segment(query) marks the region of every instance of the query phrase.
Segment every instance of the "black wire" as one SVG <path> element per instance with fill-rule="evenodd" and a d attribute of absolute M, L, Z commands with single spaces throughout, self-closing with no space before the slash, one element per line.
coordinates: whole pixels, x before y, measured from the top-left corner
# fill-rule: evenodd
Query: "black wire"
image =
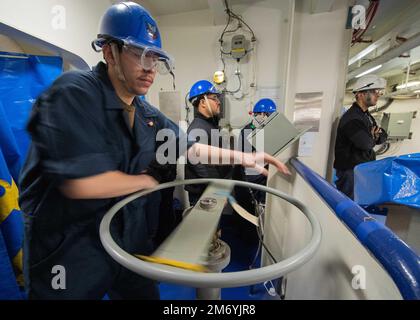
<path fill-rule="evenodd" d="M 229 26 L 231 19 L 231 17 L 229 13 L 228 16 L 228 20 L 226 25 L 219 39 L 220 44 L 221 42 L 221 47 L 223 43 L 223 37 L 228 26 Z"/>
<path fill-rule="evenodd" d="M 230 91 L 226 89 L 224 91 L 230 94 L 233 94 L 239 92 L 241 90 L 242 84 L 240 76 L 240 74 L 237 74 L 239 81 L 239 87 L 238 89 L 234 91 Z"/>
<path fill-rule="evenodd" d="M 240 28 L 242 22 L 249 30 L 252 34 L 252 38 L 251 41 L 255 41 L 255 35 L 253 31 L 249 26 L 243 19 L 242 17 L 232 12 L 230 8 L 227 0 L 223 0 L 226 8 L 226 12 L 228 16 L 228 19 L 226 24 L 219 39 L 220 45 L 220 58 L 223 64 L 223 72 L 225 72 L 226 66 L 223 55 L 231 55 L 233 52 L 223 52 L 223 38 L 225 33 L 234 32 Z M 233 91 L 229 91 L 225 87 L 224 92 L 231 94 L 237 93 L 241 90 L 242 86 L 242 82 L 239 74 L 237 74 L 239 82 L 239 88 Z M 227 30 L 227 29 L 231 22 L 232 18 L 238 20 L 238 25 L 236 29 L 231 30 Z M 245 52 L 243 56 L 237 59 L 238 61 L 247 55 L 252 49 Z"/>
<path fill-rule="evenodd" d="M 253 31 L 249 26 L 241 17 L 237 15 L 232 12 L 230 13 L 234 15 L 232 16 L 237 19 L 239 21 L 243 23 L 249 30 L 252 34 L 252 41 L 256 40 L 255 39 L 255 35 Z"/>
<path fill-rule="evenodd" d="M 230 33 L 235 32 L 240 29 L 240 24 L 238 21 L 238 26 L 234 29 L 232 30 L 228 30 L 223 33 L 227 34 L 225 33 Z"/>
<path fill-rule="evenodd" d="M 257 259 L 262 246 L 261 241 L 259 241 L 256 253 L 255 254 L 254 258 L 249 267 L 249 269 L 253 269 Z"/>
<path fill-rule="evenodd" d="M 176 90 L 175 79 L 175 75 L 172 70 L 171 72 L 170 70 L 170 73 L 173 79 L 173 86 L 174 92 Z"/>
<path fill-rule="evenodd" d="M 230 18 L 231 17 L 232 17 L 238 20 L 238 21 L 243 23 L 249 30 L 252 34 L 252 40 L 255 40 L 255 35 L 253 31 L 249 26 L 243 19 L 242 17 L 236 14 L 229 8 L 228 1 L 226 0 L 223 2 L 225 3 L 226 11 Z"/>
<path fill-rule="evenodd" d="M 256 213 L 260 214 L 259 213 L 257 209 L 258 203 L 256 199 L 252 188 L 247 188 L 249 193 L 251 197 L 251 202 L 254 206 Z M 259 241 L 256 253 L 252 262 L 250 265 L 250 269 L 252 269 L 257 259 L 257 258 L 262 246 L 261 241 Z M 257 233 L 259 232 L 259 228 L 257 226 Z M 259 218 L 259 215 L 258 216 Z"/>
<path fill-rule="evenodd" d="M 240 26 L 241 23 L 245 25 L 252 34 L 252 38 L 251 41 L 255 41 L 256 40 L 254 32 L 250 26 L 246 23 L 240 15 L 238 15 L 232 11 L 229 7 L 228 2 L 227 0 L 224 1 L 226 9 L 227 10 L 225 10 L 228 15 L 228 20 L 226 25 L 219 39 L 222 47 L 223 42 L 223 38 L 226 32 L 227 33 L 234 32 L 238 30 Z M 236 19 L 238 21 L 238 25 L 236 29 L 226 31 L 230 23 L 232 18 Z M 224 54 L 228 54 L 230 53 L 226 53 Z"/>
<path fill-rule="evenodd" d="M 261 227 L 256 226 L 258 227 L 256 229 L 258 236 L 259 240 L 259 244 L 254 258 L 250 266 L 251 269 L 257 258 L 259 251 L 261 249 L 261 245 L 266 250 L 270 257 L 274 262 L 275 263 L 277 263 L 277 261 L 272 254 L 265 244 L 264 244 L 262 231 Z M 248 188 L 248 190 L 251 196 L 251 201 L 254 205 L 255 208 L 257 208 L 258 202 L 255 197 L 253 190 L 250 188 Z"/>
<path fill-rule="evenodd" d="M 274 264 L 278 263 L 277 261 L 271 252 L 265 244 L 263 240 L 262 228 L 259 226 L 257 226 L 256 229 L 259 240 L 259 242 L 257 250 L 253 260 L 249 267 L 249 269 L 253 269 L 258 256 L 262 246 L 263 247 L 267 253 L 274 263 Z M 277 285 L 275 289 L 277 294 L 280 295 L 280 296 L 283 301 L 284 297 L 284 293 L 281 292 L 281 287 L 284 280 L 282 276 L 278 280 Z M 255 205 L 257 205 L 257 201 L 255 197 L 251 188 L 247 188 L 250 192 L 252 199 L 252 203 L 253 201 Z M 253 294 L 255 285 L 251 285 L 250 288 L 250 294 Z"/>
<path fill-rule="evenodd" d="M 270 250 L 268 249 L 263 240 L 263 237 L 260 232 L 261 232 L 261 230 L 258 226 L 257 231 L 257 233 L 260 241 L 262 245 L 274 263 L 277 263 L 277 261 L 274 257 Z"/>
<path fill-rule="evenodd" d="M 225 71 L 225 63 L 222 53 L 222 52 L 221 50 L 220 57 L 220 58 L 223 64 L 223 74 Z"/>

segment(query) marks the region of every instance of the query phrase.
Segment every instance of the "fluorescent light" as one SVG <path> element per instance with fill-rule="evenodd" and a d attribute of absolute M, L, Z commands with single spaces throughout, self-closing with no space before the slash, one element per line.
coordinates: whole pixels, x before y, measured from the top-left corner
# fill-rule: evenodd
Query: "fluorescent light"
<path fill-rule="evenodd" d="M 420 85 L 420 81 L 411 81 L 406 84 L 402 84 L 397 86 L 396 88 L 399 89 L 405 89 L 411 87 Z"/>
<path fill-rule="evenodd" d="M 359 60 L 360 60 L 367 55 L 377 48 L 378 46 L 374 44 L 372 44 L 354 56 L 353 58 L 349 59 L 348 66 L 352 65 L 354 63 Z"/>
<path fill-rule="evenodd" d="M 372 72 L 376 70 L 377 70 L 382 67 L 382 63 L 381 65 L 376 66 L 361 73 L 355 76 L 357 78 L 361 77 L 362 76 Z"/>

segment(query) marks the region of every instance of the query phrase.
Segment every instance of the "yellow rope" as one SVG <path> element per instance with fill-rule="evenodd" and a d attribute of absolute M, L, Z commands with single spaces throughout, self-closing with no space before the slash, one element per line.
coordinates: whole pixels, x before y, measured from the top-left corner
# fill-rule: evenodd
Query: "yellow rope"
<path fill-rule="evenodd" d="M 165 258 L 153 256 L 133 255 L 140 259 L 149 262 L 167 265 L 184 269 L 197 272 L 208 272 L 208 269 L 202 265 L 184 262 Z"/>

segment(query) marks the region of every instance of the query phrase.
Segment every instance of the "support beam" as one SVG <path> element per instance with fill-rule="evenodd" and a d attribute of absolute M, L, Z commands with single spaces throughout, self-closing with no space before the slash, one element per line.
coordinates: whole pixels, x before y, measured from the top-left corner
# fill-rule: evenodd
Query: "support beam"
<path fill-rule="evenodd" d="M 312 0 L 311 7 L 311 13 L 314 14 L 322 13 L 326 12 L 330 12 L 335 2 L 335 0 Z"/>
<path fill-rule="evenodd" d="M 378 65 L 383 64 L 394 58 L 398 57 L 403 53 L 420 45 L 420 33 L 419 35 L 414 36 L 403 43 L 399 46 L 389 50 L 380 56 L 367 63 L 356 69 L 350 72 L 347 77 L 347 81 L 351 80 L 357 75 Z"/>
<path fill-rule="evenodd" d="M 384 35 L 364 49 L 349 59 L 348 65 L 350 66 L 364 57 L 374 50 L 384 46 L 394 39 L 399 34 L 410 28 L 420 20 L 420 12 L 417 10 L 409 11 L 399 18 L 397 25 Z"/>

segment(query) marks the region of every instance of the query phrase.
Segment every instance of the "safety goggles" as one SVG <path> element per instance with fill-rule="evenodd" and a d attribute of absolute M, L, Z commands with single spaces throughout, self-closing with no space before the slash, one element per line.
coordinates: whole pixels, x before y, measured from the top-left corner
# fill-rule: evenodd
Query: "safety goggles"
<path fill-rule="evenodd" d="M 375 95 L 380 96 L 384 95 L 385 91 L 384 89 L 373 89 L 369 90 L 365 90 L 364 92 L 366 93 L 370 93 Z"/>
<path fill-rule="evenodd" d="M 208 96 L 207 94 L 207 98 L 216 102 L 217 103 L 221 103 L 221 102 L 218 96 Z"/>
<path fill-rule="evenodd" d="M 253 115 L 256 116 L 260 116 L 258 115 L 262 116 L 266 116 L 266 117 L 270 116 L 270 113 L 266 112 L 254 112 Z"/>
<path fill-rule="evenodd" d="M 137 58 L 140 65 L 143 69 L 148 71 L 151 70 L 156 70 L 160 74 L 164 75 L 170 73 L 174 68 L 174 63 L 172 58 L 153 48 L 147 47 L 141 48 L 128 45 L 124 45 L 122 49 L 131 54 Z"/>

